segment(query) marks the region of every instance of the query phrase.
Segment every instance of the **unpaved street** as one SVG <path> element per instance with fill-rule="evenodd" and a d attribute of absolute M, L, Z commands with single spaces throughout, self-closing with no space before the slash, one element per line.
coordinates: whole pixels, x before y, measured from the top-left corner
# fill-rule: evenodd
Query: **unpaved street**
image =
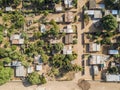
<path fill-rule="evenodd" d="M 48 82 L 47 84 L 40 86 L 35 86 L 37 85 L 27 87 L 23 86 L 24 85 L 20 82 L 11 82 L 4 85 L 0 86 L 0 90 L 43 90 L 42 87 L 47 88 L 44 90 L 81 90 L 77 85 L 77 83 L 73 81 L 62 81 L 64 82 L 50 81 L 52 82 Z M 118 83 L 105 83 L 94 81 L 90 81 L 91 87 L 89 90 L 120 90 L 120 84 Z"/>

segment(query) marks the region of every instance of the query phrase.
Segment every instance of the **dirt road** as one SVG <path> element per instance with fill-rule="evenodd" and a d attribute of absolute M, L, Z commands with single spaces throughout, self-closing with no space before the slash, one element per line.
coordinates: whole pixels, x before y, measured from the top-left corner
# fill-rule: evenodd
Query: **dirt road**
<path fill-rule="evenodd" d="M 45 89 L 46 90 L 81 90 L 77 85 L 77 83 L 72 81 L 65 81 L 61 82 L 53 81 L 52 82 L 48 82 L 47 84 L 40 86 L 35 86 L 37 85 L 27 87 L 23 86 L 24 85 L 20 82 L 11 82 L 4 85 L 0 86 L 0 90 L 43 90 L 44 87 Z M 91 81 L 90 80 L 91 88 L 88 90 L 120 90 L 120 84 L 118 83 L 105 83 L 94 81 L 95 82 Z"/>

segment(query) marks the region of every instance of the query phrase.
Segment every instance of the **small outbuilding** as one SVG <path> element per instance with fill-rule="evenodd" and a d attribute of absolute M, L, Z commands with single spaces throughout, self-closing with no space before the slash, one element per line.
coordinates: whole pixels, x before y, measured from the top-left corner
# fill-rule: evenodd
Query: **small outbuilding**
<path fill-rule="evenodd" d="M 24 40 L 21 36 L 20 34 L 15 34 L 10 37 L 11 44 L 20 45 L 24 44 Z"/>
<path fill-rule="evenodd" d="M 107 52 L 111 55 L 119 54 L 119 51 L 117 50 L 110 50 Z"/>
<path fill-rule="evenodd" d="M 38 64 L 40 65 L 36 65 L 36 71 L 41 71 L 42 69 L 42 64 Z"/>
<path fill-rule="evenodd" d="M 106 74 L 106 81 L 109 82 L 120 82 L 120 74 Z"/>

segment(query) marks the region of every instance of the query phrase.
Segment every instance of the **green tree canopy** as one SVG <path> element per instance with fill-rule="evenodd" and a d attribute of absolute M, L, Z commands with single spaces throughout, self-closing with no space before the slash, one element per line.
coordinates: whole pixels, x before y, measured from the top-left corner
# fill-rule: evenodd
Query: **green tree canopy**
<path fill-rule="evenodd" d="M 28 81 L 33 85 L 43 84 L 46 83 L 45 77 L 41 75 L 40 75 L 36 72 L 34 72 L 28 75 Z"/>
<path fill-rule="evenodd" d="M 13 69 L 9 68 L 0 67 L 0 85 L 4 84 L 5 83 L 10 80 L 13 74 Z"/>
<path fill-rule="evenodd" d="M 43 62 L 43 63 L 47 63 L 49 58 L 46 54 L 42 54 L 41 57 L 41 58 Z"/>
<path fill-rule="evenodd" d="M 57 52 L 61 51 L 63 49 L 64 45 L 63 43 L 58 43 L 54 44 L 54 50 Z"/>
<path fill-rule="evenodd" d="M 111 15 L 108 15 L 104 16 L 101 20 L 101 24 L 103 28 L 104 29 L 109 31 L 110 30 L 115 30 L 118 26 L 118 24 L 114 16 L 110 14 Z"/>
<path fill-rule="evenodd" d="M 104 0 L 105 5 L 107 9 L 119 9 L 120 7 L 120 0 Z"/>

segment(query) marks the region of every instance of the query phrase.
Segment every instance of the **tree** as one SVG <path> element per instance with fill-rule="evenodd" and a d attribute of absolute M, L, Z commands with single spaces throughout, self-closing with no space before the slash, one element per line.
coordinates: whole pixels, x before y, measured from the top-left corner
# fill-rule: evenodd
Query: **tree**
<path fill-rule="evenodd" d="M 42 84 L 46 83 L 46 80 L 44 76 L 42 75 L 40 75 L 36 72 L 34 72 L 28 75 L 28 81 L 33 85 L 37 85 L 35 84 L 39 85 L 37 84 Z"/>
<path fill-rule="evenodd" d="M 84 21 L 87 25 L 90 19 L 88 15 L 89 14 L 84 14 Z"/>
<path fill-rule="evenodd" d="M 12 61 L 11 60 L 8 56 L 7 58 L 4 58 L 4 62 L 8 64 Z"/>
<path fill-rule="evenodd" d="M 21 28 L 24 24 L 25 20 L 24 17 L 21 12 L 17 11 L 15 11 L 14 14 L 11 15 L 11 22 L 13 22 L 16 29 L 17 28 Z"/>
<path fill-rule="evenodd" d="M 13 74 L 13 69 L 9 68 L 0 67 L 0 85 L 4 84 L 5 83 L 11 79 Z"/>
<path fill-rule="evenodd" d="M 104 0 L 105 5 L 107 9 L 119 9 L 120 5 L 120 1 L 118 0 Z"/>
<path fill-rule="evenodd" d="M 118 26 L 118 24 L 114 16 L 110 14 L 111 15 L 107 15 L 103 17 L 100 21 L 103 28 L 104 29 L 109 31 L 112 30 L 116 30 L 116 29 Z"/>
<path fill-rule="evenodd" d="M 12 45 L 11 48 L 14 52 L 17 48 L 17 46 L 16 45 Z"/>
<path fill-rule="evenodd" d="M 63 49 L 64 45 L 63 43 L 58 43 L 54 44 L 54 50 L 57 52 L 61 51 Z"/>
<path fill-rule="evenodd" d="M 40 80 L 39 77 L 40 75 L 36 72 L 34 72 L 28 75 L 28 80 L 32 85 L 39 84 L 40 84 Z"/>
<path fill-rule="evenodd" d="M 21 3 L 21 0 L 13 0 L 14 5 L 17 6 Z"/>
<path fill-rule="evenodd" d="M 46 64 L 47 63 L 49 58 L 48 57 L 46 54 L 42 54 L 41 57 L 41 58 L 44 64 L 45 63 Z"/>
<path fill-rule="evenodd" d="M 7 56 L 6 51 L 4 48 L 0 48 L 0 57 L 1 57 L 3 58 Z"/>
<path fill-rule="evenodd" d="M 0 43 L 4 42 L 3 41 L 3 35 L 0 35 Z"/>
<path fill-rule="evenodd" d="M 36 39 L 40 39 L 41 35 L 42 35 L 40 31 L 38 31 L 34 33 L 34 38 Z"/>

